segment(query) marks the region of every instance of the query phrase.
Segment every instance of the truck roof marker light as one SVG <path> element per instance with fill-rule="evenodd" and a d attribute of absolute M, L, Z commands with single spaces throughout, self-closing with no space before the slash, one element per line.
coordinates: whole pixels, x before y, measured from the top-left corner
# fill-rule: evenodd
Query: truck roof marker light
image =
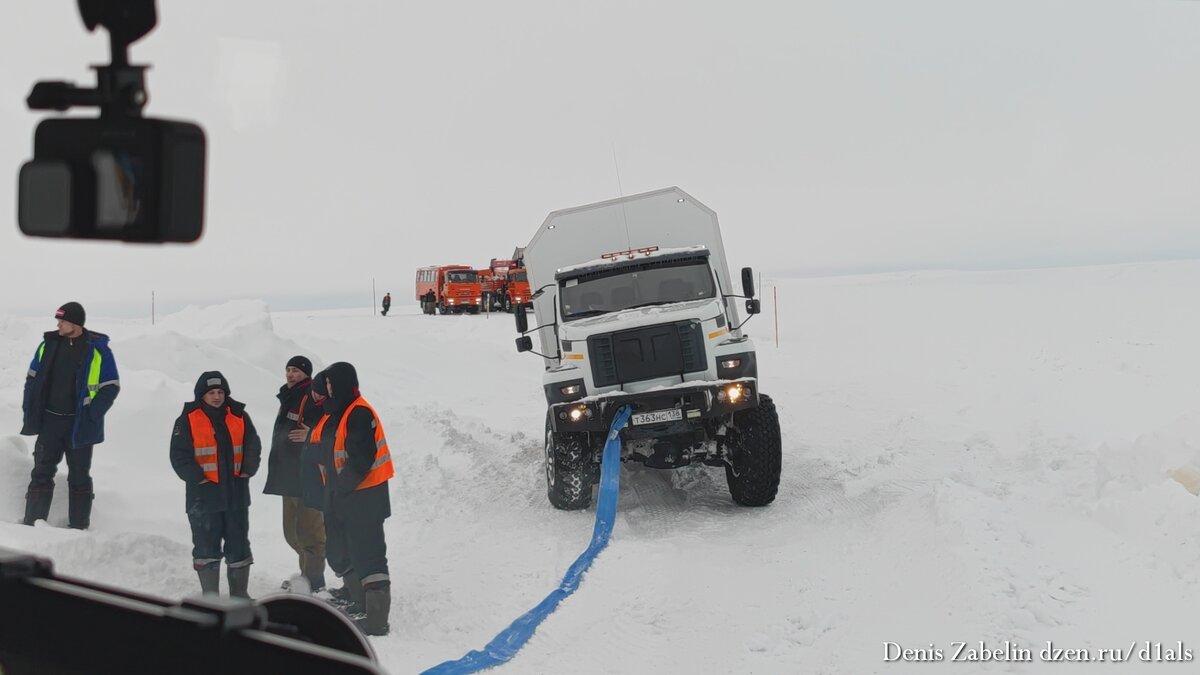
<path fill-rule="evenodd" d="M 550 229 L 555 229 L 556 226 L 553 224 L 551 224 L 547 226 L 548 231 Z"/>
<path fill-rule="evenodd" d="M 680 199 L 677 199 L 677 203 L 684 203 L 686 199 L 682 198 L 678 198 Z"/>

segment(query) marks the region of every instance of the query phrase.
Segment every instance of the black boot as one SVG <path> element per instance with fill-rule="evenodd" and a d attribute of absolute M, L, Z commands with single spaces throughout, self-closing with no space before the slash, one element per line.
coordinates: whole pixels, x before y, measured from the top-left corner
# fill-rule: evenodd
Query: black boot
<path fill-rule="evenodd" d="M 390 609 L 390 582 L 382 582 L 368 585 L 364 590 L 366 611 L 365 619 L 356 620 L 357 625 L 367 636 L 380 636 L 389 634 L 390 627 L 388 622 Z"/>
<path fill-rule="evenodd" d="M 220 562 L 214 562 L 197 569 L 197 573 L 201 584 L 202 593 L 206 595 L 219 595 Z"/>
<path fill-rule="evenodd" d="M 26 499 L 26 508 L 23 523 L 26 525 L 32 526 L 36 520 L 47 520 L 53 496 L 53 486 L 50 487 L 30 487 L 27 492 Z"/>
<path fill-rule="evenodd" d="M 90 517 L 94 495 L 93 490 L 79 490 L 71 489 L 69 493 L 69 517 L 68 526 L 73 529 L 87 530 L 90 525 Z"/>
<path fill-rule="evenodd" d="M 228 567 L 227 574 L 231 597 L 250 599 L 248 592 L 248 585 L 250 566 L 251 565 L 247 564 L 236 567 Z"/>
<path fill-rule="evenodd" d="M 339 609 L 352 617 L 366 612 L 365 597 L 360 578 L 355 572 L 348 572 L 342 576 L 343 586 L 332 594 L 336 597 L 342 597 L 349 602 L 343 606 L 339 606 Z"/>

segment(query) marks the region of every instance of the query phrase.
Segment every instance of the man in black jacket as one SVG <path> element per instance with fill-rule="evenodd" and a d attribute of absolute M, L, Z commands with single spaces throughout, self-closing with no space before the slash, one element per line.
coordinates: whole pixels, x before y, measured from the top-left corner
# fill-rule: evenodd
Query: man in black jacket
<path fill-rule="evenodd" d="M 22 435 L 38 435 L 34 452 L 34 465 L 26 497 L 25 525 L 48 517 L 54 491 L 54 479 L 58 465 L 65 456 L 67 461 L 69 494 L 68 523 L 70 528 L 85 529 L 89 528 L 94 492 L 90 470 L 94 446 L 104 441 L 104 417 L 112 405 L 120 389 L 116 363 L 108 344 L 108 336 L 84 329 L 85 311 L 78 302 L 68 302 L 56 311 L 57 330 L 46 333 L 31 362 L 24 388 Z"/>
<path fill-rule="evenodd" d="M 314 592 L 324 589 L 325 549 L 325 532 L 321 510 L 306 507 L 302 499 L 301 475 L 302 471 L 301 455 L 306 434 L 303 430 L 315 424 L 323 412 L 310 398 L 312 363 L 306 356 L 294 356 L 287 363 L 285 369 L 286 381 L 277 394 L 280 405 L 273 429 L 267 476 L 264 493 L 283 496 L 283 525 L 285 540 L 298 555 L 300 574 L 307 579 L 310 590 Z M 283 584 L 285 591 L 291 587 L 291 581 L 286 579 Z"/>
<path fill-rule="evenodd" d="M 170 446 L 170 459 L 175 472 L 186 484 L 186 508 L 193 538 L 193 565 L 198 574 L 203 593 L 218 594 L 221 559 L 227 560 L 230 596 L 248 598 L 249 567 L 253 562 L 248 535 L 248 510 L 250 503 L 249 478 L 257 472 L 261 456 L 261 442 L 244 405 L 228 397 L 230 389 L 227 381 L 219 371 L 209 371 L 201 375 L 194 388 L 195 400 L 184 405 L 183 412 L 175 423 Z"/>
<path fill-rule="evenodd" d="M 389 447 L 377 414 L 359 393 L 357 374 L 352 364 L 341 362 L 330 366 L 324 374 L 328 397 L 324 403 L 326 414 L 313 429 L 311 441 L 323 450 L 326 491 L 325 519 L 327 538 L 327 553 L 330 566 L 344 581 L 353 601 L 350 613 L 367 635 L 383 635 L 389 632 L 390 586 L 383 523 L 390 514 L 389 480 L 394 474 Z"/>

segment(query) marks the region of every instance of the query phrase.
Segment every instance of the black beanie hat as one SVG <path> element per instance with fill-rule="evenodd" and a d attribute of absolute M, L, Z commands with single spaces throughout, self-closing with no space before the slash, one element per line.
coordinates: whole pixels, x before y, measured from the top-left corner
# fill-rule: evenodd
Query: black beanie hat
<path fill-rule="evenodd" d="M 194 389 L 195 399 L 199 400 L 209 391 L 213 389 L 222 389 L 227 397 L 230 395 L 230 389 L 227 380 L 220 371 L 207 371 L 201 375 L 197 381 Z"/>
<path fill-rule="evenodd" d="M 85 325 L 86 316 L 85 311 L 80 303 L 72 301 L 64 304 L 55 312 L 55 318 L 62 320 L 81 326 Z"/>
<path fill-rule="evenodd" d="M 316 393 L 323 397 L 327 397 L 326 376 L 326 371 L 322 371 L 313 378 L 313 383 L 310 390 Z"/>
<path fill-rule="evenodd" d="M 311 377 L 313 368 L 311 361 L 307 357 L 300 355 L 290 358 L 286 365 L 288 367 L 294 367 L 304 372 L 307 376 Z"/>

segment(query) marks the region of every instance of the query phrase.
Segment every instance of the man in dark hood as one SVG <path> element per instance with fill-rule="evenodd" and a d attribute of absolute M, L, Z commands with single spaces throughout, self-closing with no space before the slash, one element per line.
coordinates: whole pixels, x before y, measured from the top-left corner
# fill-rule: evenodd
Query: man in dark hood
<path fill-rule="evenodd" d="M 326 540 L 329 565 L 343 580 L 353 602 L 350 613 L 367 635 L 384 635 L 389 631 L 390 587 L 383 523 L 390 514 L 389 480 L 394 474 L 389 447 L 378 415 L 360 394 L 356 370 L 350 363 L 340 362 L 329 366 L 324 376 L 328 397 L 324 404 L 326 415 L 313 430 L 311 442 L 319 445 L 324 455 Z"/>
<path fill-rule="evenodd" d="M 285 366 L 285 383 L 281 386 L 277 397 L 280 403 L 273 430 L 268 465 L 268 474 L 263 493 L 283 496 L 282 520 L 285 540 L 298 556 L 300 574 L 307 580 L 309 589 L 315 592 L 324 588 L 325 552 L 325 533 L 322 512 L 318 509 L 308 508 L 302 500 L 302 454 L 308 430 L 323 413 L 310 397 L 312 364 L 307 357 L 299 355 L 291 358 Z M 291 579 L 283 581 L 283 589 L 291 589 Z"/>
<path fill-rule="evenodd" d="M 249 478 L 258 471 L 261 455 L 261 441 L 243 404 L 230 398 L 228 380 L 218 371 L 208 371 L 201 375 L 194 388 L 195 400 L 185 404 L 174 426 L 170 447 L 170 459 L 175 472 L 186 484 L 186 507 L 193 540 L 193 565 L 199 576 L 202 592 L 215 595 L 219 590 L 220 560 L 226 559 L 230 596 L 248 598 L 249 567 L 253 562 L 248 535 L 248 511 L 250 503 Z"/>

